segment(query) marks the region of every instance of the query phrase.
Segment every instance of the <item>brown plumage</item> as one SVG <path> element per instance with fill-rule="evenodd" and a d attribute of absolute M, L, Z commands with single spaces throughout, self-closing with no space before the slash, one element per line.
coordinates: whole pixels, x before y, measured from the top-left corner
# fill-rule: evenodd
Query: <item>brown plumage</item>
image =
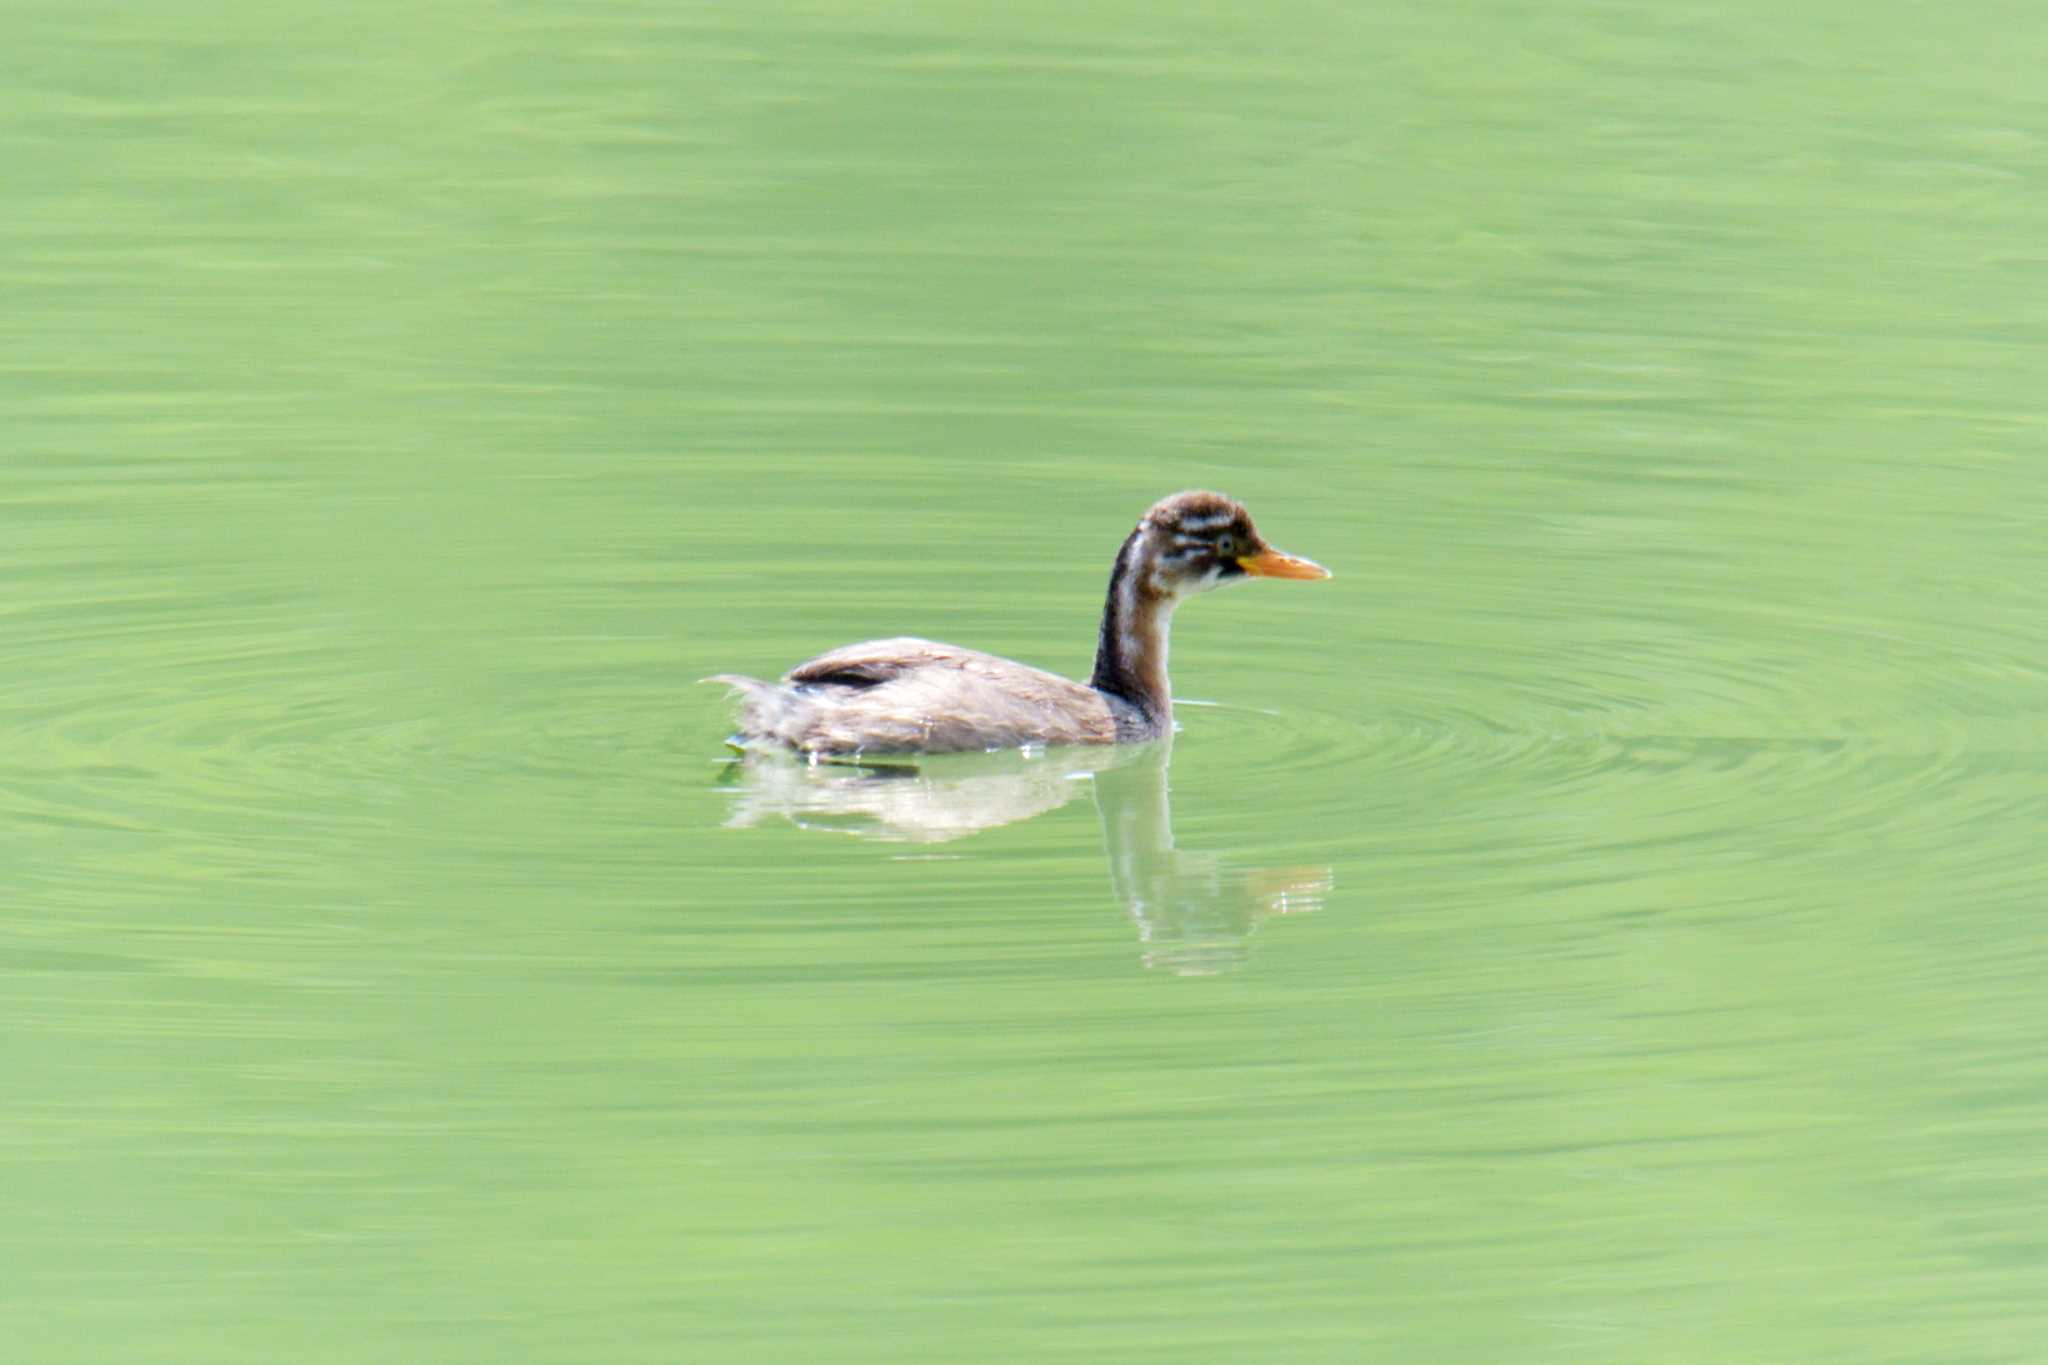
<path fill-rule="evenodd" d="M 1192 490 L 1163 499 L 1148 510 L 1118 552 L 1110 579 L 1093 673 L 1086 685 L 994 655 L 906 636 L 845 646 L 792 668 L 777 685 L 734 674 L 705 679 L 728 684 L 743 698 L 737 741 L 748 746 L 782 746 L 814 756 L 991 750 L 1025 745 L 1104 744 L 1150 740 L 1171 732 L 1172 708 L 1166 668 L 1171 614 L 1183 598 L 1247 576 L 1326 579 L 1327 569 L 1265 545 L 1243 506 L 1219 493 Z"/>

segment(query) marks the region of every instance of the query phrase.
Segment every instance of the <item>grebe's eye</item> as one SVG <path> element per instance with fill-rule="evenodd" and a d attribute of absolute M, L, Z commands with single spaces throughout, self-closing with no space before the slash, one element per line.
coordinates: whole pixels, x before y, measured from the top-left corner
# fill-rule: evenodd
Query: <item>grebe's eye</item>
<path fill-rule="evenodd" d="M 1236 553 L 1236 541 L 1233 535 L 1226 533 L 1216 539 L 1215 546 L 1218 553 L 1225 557 L 1234 557 Z"/>

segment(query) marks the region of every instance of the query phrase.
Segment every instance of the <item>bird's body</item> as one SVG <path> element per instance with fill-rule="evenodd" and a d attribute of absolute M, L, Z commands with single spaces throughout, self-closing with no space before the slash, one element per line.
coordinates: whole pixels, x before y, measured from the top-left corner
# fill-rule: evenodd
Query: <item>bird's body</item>
<path fill-rule="evenodd" d="M 814 756 L 975 751 L 1034 745 L 1105 744 L 1145 741 L 1171 732 L 1172 716 L 1166 669 L 1168 626 L 1180 599 L 1240 576 L 1324 578 L 1326 569 L 1265 546 L 1242 506 L 1215 492 L 1187 492 L 1162 500 L 1149 510 L 1118 552 L 1103 612 L 1094 672 L 1086 685 L 999 656 L 908 636 L 848 645 L 797 665 L 776 684 L 733 674 L 716 676 L 743 696 L 739 741 L 748 747 L 777 746 Z"/>
<path fill-rule="evenodd" d="M 740 736 L 748 742 L 768 741 L 801 751 L 825 754 L 975 751 L 1038 744 L 1097 744 L 1117 741 L 1120 708 L 1126 730 L 1134 731 L 1143 723 L 1128 705 L 1086 686 L 999 656 L 913 637 L 898 637 L 842 647 L 791 669 L 777 685 L 726 674 L 717 679 L 738 688 L 745 698 Z"/>

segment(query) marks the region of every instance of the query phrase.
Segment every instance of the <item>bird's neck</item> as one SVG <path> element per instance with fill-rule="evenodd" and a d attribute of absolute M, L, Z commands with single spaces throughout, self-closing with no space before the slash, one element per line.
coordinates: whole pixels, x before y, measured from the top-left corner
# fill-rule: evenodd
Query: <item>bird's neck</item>
<path fill-rule="evenodd" d="M 1159 589 L 1150 570 L 1150 547 L 1142 526 L 1123 543 L 1113 567 L 1100 627 L 1098 646 L 1090 685 L 1097 690 L 1123 699 L 1142 713 L 1158 735 L 1172 732 L 1172 706 L 1167 670 L 1169 627 L 1177 599 Z"/>

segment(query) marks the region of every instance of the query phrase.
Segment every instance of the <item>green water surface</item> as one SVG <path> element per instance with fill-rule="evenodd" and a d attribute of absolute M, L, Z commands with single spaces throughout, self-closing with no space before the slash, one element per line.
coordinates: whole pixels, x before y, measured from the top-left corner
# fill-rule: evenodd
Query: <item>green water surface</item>
<path fill-rule="evenodd" d="M 0 24 L 0 1040 L 0 1333 L 19 1362 L 2023 1362 L 2048 1352 L 2048 110 L 2038 6 L 1186 3 L 592 3 L 210 6 L 16 4 Z M 1148 502 L 1190 485 L 1242 496 L 1274 542 L 1332 566 L 1328 584 L 1254 583 L 1186 606 L 1172 655 L 1182 731 L 1167 752 L 969 759 L 883 776 L 727 765 L 717 671 L 770 674 L 831 644 L 912 632 L 1085 675 L 1110 554 Z"/>

